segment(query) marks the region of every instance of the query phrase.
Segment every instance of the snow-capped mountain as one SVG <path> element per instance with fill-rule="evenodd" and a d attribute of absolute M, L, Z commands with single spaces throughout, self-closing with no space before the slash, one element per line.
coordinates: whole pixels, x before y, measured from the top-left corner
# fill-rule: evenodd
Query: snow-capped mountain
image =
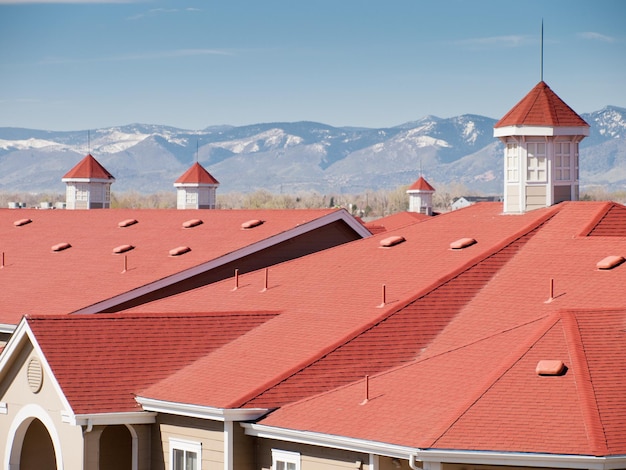
<path fill-rule="evenodd" d="M 62 176 L 90 151 L 116 178 L 113 191 L 135 190 L 141 192 L 174 191 L 173 182 L 197 159 L 221 182 L 219 192 L 266 190 L 273 192 L 290 192 L 305 191 L 359 193 L 366 190 L 389 189 L 412 183 L 422 172 L 433 185 L 458 182 L 473 190 L 494 194 L 500 193 L 502 185 L 502 146 L 493 136 L 494 119 L 476 115 L 465 115 L 446 119 L 430 116 L 390 128 L 369 128 L 335 127 L 315 122 L 265 123 L 243 126 L 217 126 L 195 131 L 156 125 L 137 124 L 101 129 L 64 132 L 10 128 L 0 128 L 0 191 L 63 192 Z M 581 143 L 581 185 L 586 186 L 603 185 L 610 189 L 626 187 L 626 109 L 608 105 L 602 110 L 581 116 L 591 125 L 590 136 Z"/>

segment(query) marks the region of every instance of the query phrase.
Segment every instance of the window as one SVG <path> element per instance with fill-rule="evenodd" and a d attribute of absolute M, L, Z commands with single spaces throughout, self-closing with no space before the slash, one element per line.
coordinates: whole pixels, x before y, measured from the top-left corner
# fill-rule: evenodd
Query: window
<path fill-rule="evenodd" d="M 80 183 L 76 185 L 76 200 L 79 201 L 88 201 L 89 192 L 89 188 L 88 184 L 84 183 Z"/>
<path fill-rule="evenodd" d="M 563 180 L 568 181 L 571 179 L 571 152 L 570 150 L 571 146 L 569 142 L 563 143 L 555 143 L 555 179 L 563 181 Z"/>
<path fill-rule="evenodd" d="M 186 195 L 186 204 L 190 205 L 194 205 L 198 204 L 198 195 L 197 191 L 187 190 Z"/>
<path fill-rule="evenodd" d="M 291 452 L 272 449 L 272 470 L 300 470 L 300 454 L 295 452 Z"/>
<path fill-rule="evenodd" d="M 547 178 L 546 173 L 546 143 L 527 143 L 527 181 L 532 182 L 546 182 Z"/>
<path fill-rule="evenodd" d="M 201 470 L 201 444 L 199 443 L 169 438 L 170 450 L 170 470 Z"/>
<path fill-rule="evenodd" d="M 518 160 L 518 147 L 516 143 L 508 143 L 506 147 L 506 176 L 508 182 L 517 182 L 519 177 L 518 174 L 518 169 L 519 165 Z"/>

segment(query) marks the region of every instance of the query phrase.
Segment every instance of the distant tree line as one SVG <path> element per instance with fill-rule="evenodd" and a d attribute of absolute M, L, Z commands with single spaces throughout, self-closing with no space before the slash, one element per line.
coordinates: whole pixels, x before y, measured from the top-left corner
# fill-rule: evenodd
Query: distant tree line
<path fill-rule="evenodd" d="M 365 218 L 376 218 L 408 210 L 409 200 L 406 191 L 409 186 L 402 186 L 394 189 L 369 191 L 357 194 L 302 192 L 294 194 L 275 194 L 265 190 L 259 190 L 248 193 L 234 192 L 217 195 L 217 207 L 223 209 L 312 209 L 342 207 L 354 215 Z M 167 209 L 176 207 L 176 194 L 172 192 L 161 192 L 150 194 L 144 194 L 135 191 L 111 192 L 111 208 Z M 65 194 L 55 193 L 34 193 L 0 192 L 0 207 L 7 208 L 10 202 L 19 202 L 25 207 L 40 207 L 42 202 L 52 205 L 65 202 Z M 469 190 L 462 184 L 434 184 L 437 190 L 433 196 L 433 211 L 438 212 L 448 212 L 453 200 L 461 196 L 482 196 L 479 192 Z M 602 188 L 595 188 L 581 192 L 581 200 L 610 200 L 626 204 L 626 191 L 609 192 Z"/>

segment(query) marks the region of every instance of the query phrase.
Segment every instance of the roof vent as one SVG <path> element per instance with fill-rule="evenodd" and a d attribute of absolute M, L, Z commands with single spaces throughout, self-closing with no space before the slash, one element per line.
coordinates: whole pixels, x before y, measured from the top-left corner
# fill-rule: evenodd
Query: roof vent
<path fill-rule="evenodd" d="M 614 268 L 622 264 L 625 260 L 624 256 L 611 255 L 613 256 L 608 256 L 597 263 L 596 267 L 600 270 L 609 270 Z"/>
<path fill-rule="evenodd" d="M 187 221 L 186 221 L 182 224 L 183 228 L 190 228 L 195 227 L 204 223 L 203 222 L 201 219 L 192 219 Z"/>
<path fill-rule="evenodd" d="M 257 219 L 253 219 L 245 222 L 241 224 L 241 228 L 244 229 L 250 229 L 258 226 L 264 223 L 264 221 L 262 220 Z"/>
<path fill-rule="evenodd" d="M 62 243 L 60 243 L 52 246 L 51 249 L 53 252 L 57 252 L 65 250 L 71 247 L 71 244 L 66 242 Z"/>
<path fill-rule="evenodd" d="M 114 254 L 119 254 L 127 252 L 134 249 L 135 248 L 133 245 L 125 244 L 126 245 L 121 245 L 117 247 L 114 248 L 113 251 Z"/>
<path fill-rule="evenodd" d="M 188 252 L 191 251 L 191 248 L 187 246 L 180 246 L 178 247 L 170 250 L 169 253 L 170 256 L 179 256 Z"/>
<path fill-rule="evenodd" d="M 450 249 L 457 250 L 463 249 L 473 245 L 477 243 L 477 241 L 473 238 L 462 238 L 450 243 Z"/>
<path fill-rule="evenodd" d="M 118 227 L 122 228 L 131 226 L 138 223 L 139 222 L 135 219 L 127 219 L 118 223 Z"/>
<path fill-rule="evenodd" d="M 32 220 L 28 218 L 23 218 L 25 219 L 20 219 L 14 222 L 14 226 L 16 226 L 17 227 L 26 225 L 32 222 Z"/>
<path fill-rule="evenodd" d="M 567 370 L 567 368 L 563 362 L 559 360 L 540 360 L 536 367 L 536 371 L 537 375 L 542 376 L 559 376 L 564 375 Z"/>
<path fill-rule="evenodd" d="M 380 247 L 382 247 L 389 248 L 404 242 L 405 240 L 406 239 L 402 236 L 398 235 L 394 236 L 391 236 L 379 241 Z"/>

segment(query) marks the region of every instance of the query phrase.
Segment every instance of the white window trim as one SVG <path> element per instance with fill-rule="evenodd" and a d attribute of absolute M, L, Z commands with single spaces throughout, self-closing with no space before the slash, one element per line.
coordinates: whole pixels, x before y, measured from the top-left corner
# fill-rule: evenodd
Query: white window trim
<path fill-rule="evenodd" d="M 170 437 L 168 443 L 169 441 L 169 466 L 170 470 L 174 470 L 174 449 L 185 451 L 197 453 L 197 470 L 202 470 L 202 446 L 200 442 L 191 441 L 175 438 Z"/>
<path fill-rule="evenodd" d="M 281 461 L 287 463 L 291 463 L 295 464 L 295 470 L 301 470 L 301 464 L 300 453 L 281 450 L 276 449 L 272 449 L 272 470 L 276 470 L 276 462 Z"/>

